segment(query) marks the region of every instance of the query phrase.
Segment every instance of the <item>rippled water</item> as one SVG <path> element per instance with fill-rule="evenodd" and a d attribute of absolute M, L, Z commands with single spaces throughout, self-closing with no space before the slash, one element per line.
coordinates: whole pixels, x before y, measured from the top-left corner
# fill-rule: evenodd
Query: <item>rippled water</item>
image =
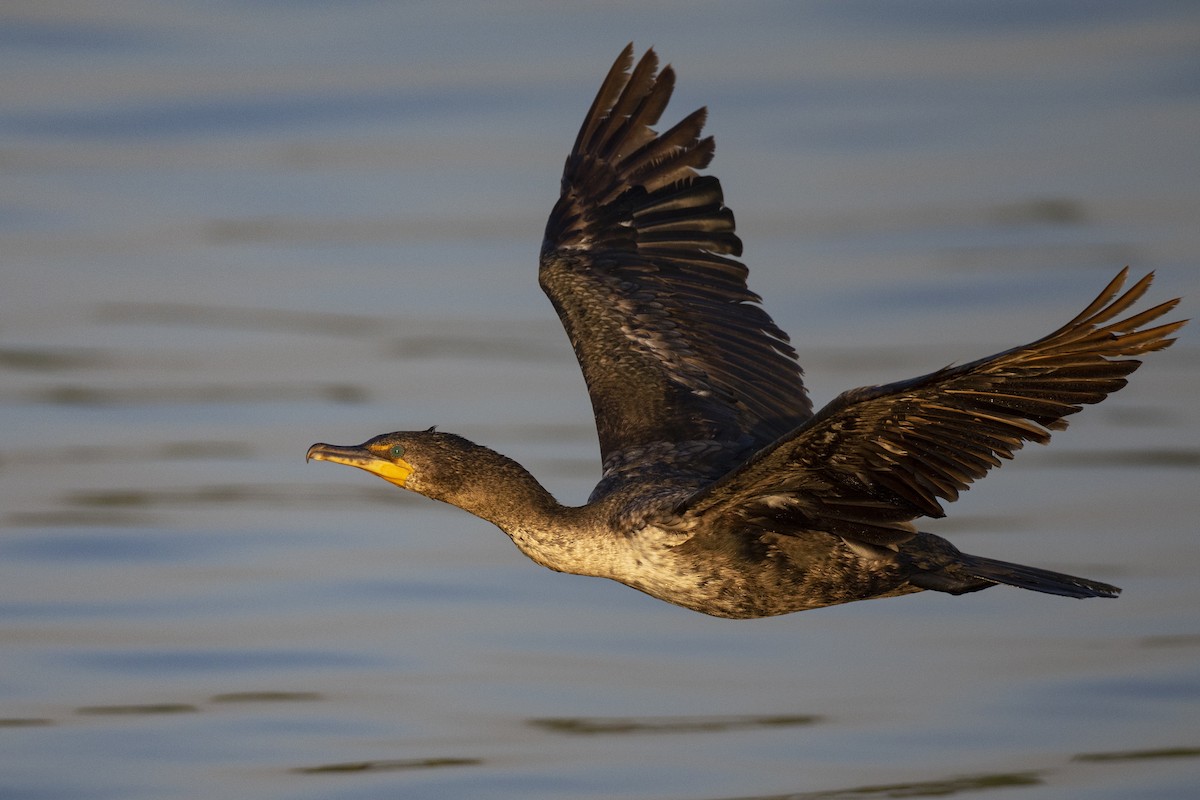
<path fill-rule="evenodd" d="M 1073 602 L 1000 588 L 958 599 L 931 593 L 757 621 L 710 620 L 611 583 L 542 571 L 486 524 L 352 471 L 302 462 L 307 445 L 437 424 L 517 457 L 566 502 L 582 502 L 598 474 L 589 405 L 569 347 L 535 281 L 534 257 L 565 152 L 601 75 L 626 40 L 657 47 L 681 72 L 672 119 L 708 103 L 720 174 L 746 243 L 753 285 L 799 348 L 818 404 L 847 387 L 907 376 L 1045 334 L 1079 310 L 1122 265 L 1159 271 L 1153 297 L 1199 296 L 1200 13 L 1182 4 L 480 4 L 107 2 L 6 5 L 0 18 L 0 602 L 0 797 L 873 798 L 993 794 L 1045 798 L 1191 798 L 1200 780 L 1200 552 L 1196 540 L 1200 460 L 1199 359 L 1194 330 L 1136 374 L 1129 389 L 1077 418 L 1049 449 L 1031 448 L 928 526 L 973 552 L 1070 571 L 1124 586 L 1119 601 Z"/>

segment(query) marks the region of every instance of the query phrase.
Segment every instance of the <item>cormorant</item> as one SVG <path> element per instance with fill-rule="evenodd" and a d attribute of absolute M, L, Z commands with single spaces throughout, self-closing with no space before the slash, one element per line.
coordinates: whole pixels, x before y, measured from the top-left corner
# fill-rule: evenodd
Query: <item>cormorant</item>
<path fill-rule="evenodd" d="M 462 508 L 500 527 L 529 558 L 553 570 L 610 578 L 674 604 L 721 617 L 752 618 L 931 589 L 958 595 L 1001 583 L 1068 597 L 1115 597 L 1119 588 L 1096 581 L 962 553 L 944 538 L 916 530 L 915 519 L 944 516 L 943 506 L 1028 441 L 1045 443 L 1067 416 L 1121 388 L 1140 362 L 1131 357 L 1165 348 L 1184 321 L 1146 326 L 1176 306 L 1177 299 L 1119 319 L 1150 286 L 1150 274 L 1123 291 L 1127 267 L 1076 317 L 1046 337 L 986 358 L 900 382 L 846 391 L 814 414 L 792 346 L 747 287 L 742 247 L 716 177 L 699 174 L 715 153 L 712 137 L 700 138 L 707 111 L 699 108 L 663 134 L 653 130 L 673 91 L 675 75 L 650 49 L 634 67 L 632 45 L 625 48 L 604 80 L 565 163 L 560 196 L 549 218 L 540 254 L 539 280 L 573 343 L 593 403 L 604 473 L 585 506 L 562 506 L 519 463 L 456 435 L 431 430 L 382 434 L 358 446 L 312 445 L 306 457 L 359 467 L 401 487 Z"/>

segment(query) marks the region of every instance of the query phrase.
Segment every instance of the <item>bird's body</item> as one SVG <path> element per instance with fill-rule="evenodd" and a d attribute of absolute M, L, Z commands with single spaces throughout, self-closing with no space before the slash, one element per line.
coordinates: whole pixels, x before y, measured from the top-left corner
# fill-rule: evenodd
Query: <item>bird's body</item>
<path fill-rule="evenodd" d="M 950 501 L 1029 440 L 1044 443 L 1067 416 L 1121 388 L 1140 363 L 1131 356 L 1167 347 L 1183 321 L 1145 327 L 1175 306 L 1174 300 L 1116 321 L 1150 286 L 1147 275 L 1123 293 L 1125 270 L 1082 313 L 1052 334 L 1023 347 L 902 382 L 847 391 L 814 415 L 792 347 L 748 289 L 732 218 L 716 178 L 697 174 L 713 157 L 712 138 L 699 138 L 706 112 L 697 111 L 660 136 L 651 129 L 669 101 L 675 74 L 649 51 L 633 69 L 631 46 L 616 60 L 591 107 L 565 167 L 560 198 L 551 213 L 541 253 L 539 279 L 572 341 L 593 401 L 604 474 L 585 506 L 562 506 L 519 464 L 489 449 L 435 430 L 384 434 L 355 447 L 314 444 L 308 457 L 360 467 L 405 488 L 454 505 L 496 524 L 535 562 L 559 571 L 614 579 L 671 603 L 722 617 L 760 617 L 930 589 L 959 594 L 1003 583 L 1069 597 L 1115 596 L 1120 590 L 1108 584 L 962 553 L 943 538 L 916 530 L 914 519 L 943 516 L 941 501 Z"/>

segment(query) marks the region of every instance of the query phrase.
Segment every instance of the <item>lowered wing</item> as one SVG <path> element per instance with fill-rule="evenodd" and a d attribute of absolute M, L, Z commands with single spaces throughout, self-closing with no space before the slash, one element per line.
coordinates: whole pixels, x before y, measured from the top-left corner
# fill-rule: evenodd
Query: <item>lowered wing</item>
<path fill-rule="evenodd" d="M 893 546 L 913 536 L 912 519 L 944 516 L 941 501 L 950 501 L 1029 441 L 1047 443 L 1051 431 L 1067 427 L 1066 417 L 1122 388 L 1141 362 L 1131 357 L 1168 347 L 1184 321 L 1144 327 L 1176 306 L 1176 299 L 1113 322 L 1148 289 L 1153 275 L 1146 275 L 1121 295 L 1128 269 L 1123 270 L 1084 311 L 1057 331 L 1032 343 L 981 360 L 888 385 L 862 388 L 843 393 L 792 433 L 765 449 L 724 479 L 683 502 L 679 511 L 691 516 L 732 515 L 774 530 L 821 530 L 865 546 Z"/>

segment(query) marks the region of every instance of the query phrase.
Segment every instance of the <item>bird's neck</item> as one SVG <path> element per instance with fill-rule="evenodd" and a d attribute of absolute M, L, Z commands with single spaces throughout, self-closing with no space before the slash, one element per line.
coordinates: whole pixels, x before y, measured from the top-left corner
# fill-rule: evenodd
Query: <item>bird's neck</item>
<path fill-rule="evenodd" d="M 523 553 L 536 562 L 554 570 L 578 574 L 607 575 L 611 571 L 612 543 L 598 540 L 587 521 L 596 509 L 587 506 L 571 507 L 562 505 L 520 464 L 492 450 L 477 446 L 471 468 L 462 472 L 463 479 L 453 490 L 436 497 L 494 524 L 506 533 Z"/>
<path fill-rule="evenodd" d="M 564 508 L 533 476 L 518 463 L 494 451 L 484 450 L 486 454 L 467 472 L 462 481 L 448 496 L 440 498 L 496 525 L 506 531 L 518 527 L 548 527 Z"/>
<path fill-rule="evenodd" d="M 463 471 L 464 479 L 456 491 L 439 498 L 491 523 L 504 532 L 527 557 L 552 570 L 590 576 L 613 577 L 629 543 L 608 534 L 607 525 L 601 523 L 606 511 L 596 505 L 563 506 L 522 465 L 495 451 L 481 447 L 473 459 L 473 469 Z"/>

